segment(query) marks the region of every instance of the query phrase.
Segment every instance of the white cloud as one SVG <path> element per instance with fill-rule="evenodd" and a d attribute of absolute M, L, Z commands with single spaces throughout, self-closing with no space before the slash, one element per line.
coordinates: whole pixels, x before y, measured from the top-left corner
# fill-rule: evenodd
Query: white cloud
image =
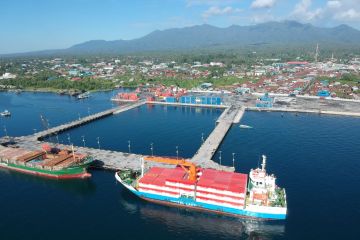
<path fill-rule="evenodd" d="M 251 22 L 255 24 L 267 22 L 272 21 L 276 21 L 280 19 L 278 19 L 270 13 L 265 13 L 267 14 L 257 14 L 252 16 L 251 18 Z"/>
<path fill-rule="evenodd" d="M 277 11 L 284 6 L 289 6 L 289 4 L 285 4 L 286 0 L 250 0 L 250 7 L 242 10 L 238 8 L 240 2 L 244 4 L 245 0 L 185 0 L 186 7 L 198 6 L 200 10 L 203 9 L 201 13 L 202 21 L 206 22 L 211 18 L 217 16 L 217 20 L 224 22 L 237 24 L 240 22 L 243 24 L 267 22 L 268 21 L 294 20 L 305 23 L 312 23 L 318 26 L 325 26 L 329 27 L 341 24 L 348 24 L 357 28 L 360 28 L 360 0 L 326 0 L 322 1 L 312 0 L 295 0 L 291 10 L 283 8 L 286 11 Z M 257 11 L 259 9 L 262 11 Z M 242 12 L 242 14 L 237 13 Z"/>
<path fill-rule="evenodd" d="M 251 8 L 257 9 L 258 8 L 271 8 L 275 5 L 276 1 L 277 0 L 254 0 L 251 5 Z"/>
<path fill-rule="evenodd" d="M 327 17 L 337 22 L 338 23 L 355 23 L 359 24 L 360 20 L 360 0 L 332 0 L 327 2 L 326 6 L 327 8 L 326 9 Z"/>
<path fill-rule="evenodd" d="M 327 7 L 330 8 L 334 9 L 335 8 L 339 8 L 343 5 L 342 4 L 340 1 L 336 0 L 331 0 L 333 1 L 328 1 L 327 3 Z"/>
<path fill-rule="evenodd" d="M 241 12 L 242 10 L 243 9 L 235 8 L 229 6 L 222 8 L 216 6 L 212 6 L 203 13 L 202 16 L 204 19 L 205 20 L 206 20 L 211 17 L 214 16 L 228 15 Z"/>
<path fill-rule="evenodd" d="M 334 18 L 338 20 L 347 21 L 356 21 L 360 20 L 360 11 L 356 11 L 355 9 L 348 9 L 348 10 L 340 12 L 337 14 L 336 14 Z"/>
<path fill-rule="evenodd" d="M 312 0 L 301 0 L 301 1 L 297 3 L 292 13 L 291 12 L 291 17 L 296 19 L 300 21 L 310 21 L 315 20 L 321 17 L 323 13 L 323 9 L 319 8 L 315 9 L 316 10 L 311 10 Z"/>

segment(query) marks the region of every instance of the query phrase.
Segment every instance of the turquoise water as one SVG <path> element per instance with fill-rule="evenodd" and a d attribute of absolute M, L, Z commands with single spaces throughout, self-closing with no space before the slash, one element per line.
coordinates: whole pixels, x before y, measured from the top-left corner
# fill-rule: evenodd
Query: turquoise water
<path fill-rule="evenodd" d="M 232 127 L 214 158 L 219 162 L 219 150 L 222 154 L 222 164 L 232 165 L 232 153 L 235 153 L 235 164 L 237 171 L 246 173 L 259 164 L 261 154 L 266 154 L 268 158 L 267 169 L 278 177 L 278 184 L 286 188 L 289 212 L 288 219 L 282 222 L 262 222 L 237 219 L 157 205 L 139 200 L 116 183 L 112 172 L 92 170 L 93 177 L 85 181 L 56 181 L 0 170 L 0 208 L 1 216 L 0 221 L 1 239 L 122 239 L 305 239 L 356 239 L 358 235 L 357 227 L 360 214 L 360 192 L 357 185 L 360 181 L 360 119 L 356 118 L 301 114 L 297 116 L 291 114 L 246 112 L 241 124 L 251 125 L 254 129 L 240 129 L 238 124 Z M 67 143 L 69 134 L 71 142 L 77 145 L 83 145 L 81 136 L 85 137 L 87 146 L 98 147 L 96 138 L 100 137 L 101 148 L 128 151 L 128 140 L 131 140 L 131 152 L 150 154 L 150 142 L 153 142 L 154 154 L 175 156 L 175 147 L 179 145 L 179 155 L 186 157 L 192 156 L 200 145 L 202 132 L 205 138 L 213 129 L 215 120 L 222 112 L 218 110 L 158 106 L 152 107 L 144 106 L 59 134 L 59 141 Z M 32 133 L 33 128 L 41 129 L 40 114 L 45 115 L 53 126 L 77 118 L 78 113 L 87 114 L 89 106 L 95 112 L 111 107 L 109 100 L 113 92 L 95 94 L 92 98 L 80 102 L 72 98 L 51 94 L 33 93 L 12 94 L 0 92 L 0 110 L 7 109 L 13 113 L 11 118 L 1 118 L 0 136 L 4 135 L 2 129 L 5 124 L 9 134 L 18 136 Z"/>

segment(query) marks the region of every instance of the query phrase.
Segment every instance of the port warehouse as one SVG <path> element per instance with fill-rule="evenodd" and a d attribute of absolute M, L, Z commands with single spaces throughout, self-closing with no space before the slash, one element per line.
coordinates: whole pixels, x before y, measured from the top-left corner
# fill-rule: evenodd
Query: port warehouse
<path fill-rule="evenodd" d="M 194 104 L 213 105 L 220 105 L 222 104 L 222 100 L 220 97 L 204 96 L 181 96 L 180 98 L 172 97 L 165 97 L 165 102 L 170 103 L 175 103 Z"/>
<path fill-rule="evenodd" d="M 213 105 L 222 105 L 222 99 L 221 97 L 208 95 L 206 96 L 184 95 L 179 96 L 180 94 L 177 96 L 167 96 L 169 95 L 156 97 L 154 96 L 146 96 L 147 101 L 150 102 L 157 101 L 157 100 L 166 102 L 167 103 L 175 103 L 192 104 Z M 139 101 L 141 98 L 141 94 L 135 92 L 131 92 L 129 93 L 118 93 L 118 95 L 112 100 L 119 101 Z"/>
<path fill-rule="evenodd" d="M 256 107 L 261 108 L 271 108 L 273 107 L 274 99 L 270 97 L 268 93 L 265 93 L 264 95 L 257 99 L 256 103 Z"/>

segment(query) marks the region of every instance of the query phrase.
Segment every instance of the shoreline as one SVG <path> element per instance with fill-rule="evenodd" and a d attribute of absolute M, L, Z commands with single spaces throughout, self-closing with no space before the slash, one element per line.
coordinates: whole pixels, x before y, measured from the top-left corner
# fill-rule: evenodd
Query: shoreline
<path fill-rule="evenodd" d="M 346 116 L 355 117 L 360 117 L 360 113 L 358 112 L 346 112 L 336 111 L 320 110 L 300 109 L 291 108 L 293 109 L 286 108 L 288 109 L 282 108 L 264 108 L 250 107 L 246 107 L 246 110 L 249 111 L 255 111 L 264 112 L 262 111 L 271 112 L 284 112 L 303 113 L 321 114 L 330 115 Z"/>
<path fill-rule="evenodd" d="M 27 88 L 25 89 L 1 89 L 0 92 L 17 93 L 27 92 L 34 93 L 49 93 L 60 94 L 61 92 L 65 92 L 63 95 L 66 95 L 73 96 L 66 92 L 70 91 L 81 91 L 79 90 L 60 89 L 37 89 Z M 119 89 L 121 88 L 113 88 L 115 89 L 111 89 L 93 90 L 84 91 L 87 92 L 93 93 L 102 92 L 107 92 Z M 83 93 L 82 90 L 81 93 Z"/>
<path fill-rule="evenodd" d="M 345 116 L 356 117 L 360 117 L 360 112 L 356 112 L 336 110 L 307 109 L 305 108 L 280 108 L 276 107 L 270 108 L 261 108 L 249 106 L 244 106 L 246 111 L 257 111 L 261 112 L 265 111 L 270 112 L 283 112 L 302 113 L 323 114 L 330 115 Z M 173 103 L 154 101 L 146 101 L 147 104 L 163 105 L 182 106 L 196 107 L 215 108 L 227 108 L 229 104 L 215 105 L 191 104 L 186 104 L 177 102 Z M 13 89 L 9 90 L 0 90 L 2 92 L 17 93 L 16 91 L 33 93 L 51 93 L 76 97 L 76 95 L 72 95 L 68 93 L 61 94 L 60 91 L 70 91 L 68 90 L 46 89 Z M 108 92 L 116 90 L 122 88 L 116 88 L 114 89 L 101 90 L 97 90 L 87 91 L 93 93 L 104 92 Z M 342 99 L 336 98 L 338 99 L 325 99 L 328 100 L 339 101 L 343 101 L 348 102 L 348 99 Z M 309 96 L 303 96 L 299 98 L 306 98 Z M 356 101 L 350 101 L 356 103 L 359 101 L 355 100 Z"/>

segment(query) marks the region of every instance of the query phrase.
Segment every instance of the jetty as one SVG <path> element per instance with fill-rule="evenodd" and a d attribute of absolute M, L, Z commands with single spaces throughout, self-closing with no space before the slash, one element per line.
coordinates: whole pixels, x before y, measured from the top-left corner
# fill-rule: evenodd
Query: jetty
<path fill-rule="evenodd" d="M 231 127 L 232 124 L 240 122 L 245 110 L 242 106 L 219 106 L 225 109 L 216 122 L 216 127 L 193 157 L 194 158 L 189 159 L 197 165 L 203 168 L 210 168 L 227 171 L 234 171 L 234 167 L 223 166 L 211 160 L 211 159 Z M 74 121 L 51 128 L 45 130 L 28 136 L 16 137 L 12 138 L 8 137 L 0 138 L 0 142 L 4 143 L 9 142 L 10 147 L 11 146 L 22 148 L 35 151 L 41 149 L 41 145 L 47 142 L 42 141 L 47 137 L 54 135 L 72 128 L 78 127 L 91 122 L 111 115 L 120 113 L 140 106 L 148 102 L 145 101 L 139 101 L 126 104 L 84 117 Z M 75 150 L 80 153 L 91 155 L 96 160 L 94 167 L 99 168 L 113 170 L 128 169 L 139 170 L 141 166 L 140 160 L 144 155 L 101 149 L 76 146 Z M 47 143 L 55 147 L 63 149 L 63 148 L 72 149 L 74 146 L 56 143 Z M 159 165 L 159 163 L 150 163 L 150 165 Z M 183 106 L 186 104 L 177 104 Z"/>
<path fill-rule="evenodd" d="M 200 164 L 204 164 L 208 162 L 215 162 L 211 160 L 216 151 L 225 137 L 231 127 L 233 123 L 239 123 L 245 112 L 245 108 L 235 106 L 231 106 L 224 111 L 216 122 L 217 124 L 215 128 L 205 141 L 203 143 L 197 152 L 191 160 L 196 163 Z"/>
<path fill-rule="evenodd" d="M 129 169 L 136 170 L 141 170 L 141 159 L 145 155 L 124 152 L 93 148 L 85 147 L 74 146 L 75 151 L 81 153 L 87 154 L 92 156 L 96 160 L 93 167 L 102 169 L 115 170 Z M 48 144 L 58 148 L 65 149 L 72 149 L 73 146 L 64 144 L 56 144 L 44 142 L 36 140 L 32 137 L 26 136 L 11 138 L 11 141 L 14 142 L 15 146 L 21 148 L 34 151 L 41 149 L 41 144 Z M 233 168 L 225 166 L 220 165 L 215 162 L 211 161 L 204 162 L 200 161 L 194 163 L 199 166 L 205 168 L 210 168 L 222 170 L 227 171 L 233 171 Z M 150 166 L 167 166 L 157 163 L 146 163 Z M 6 138 L 1 141 L 5 142 Z"/>
<path fill-rule="evenodd" d="M 332 111 L 328 110 L 316 109 L 293 108 L 285 108 L 287 107 L 278 108 L 272 107 L 274 108 L 266 108 L 250 107 L 246 107 L 246 110 L 251 111 L 257 111 L 262 112 L 260 111 L 273 112 L 281 112 L 300 113 L 307 113 L 316 114 L 333 115 L 337 115 L 355 117 L 360 117 L 360 112 Z"/>
<path fill-rule="evenodd" d="M 140 101 L 138 102 L 129 104 L 125 104 L 118 107 L 113 108 L 97 113 L 84 117 L 74 121 L 51 128 L 36 133 L 30 136 L 35 140 L 42 140 L 47 137 L 53 135 L 55 135 L 66 130 L 80 126 L 111 115 L 120 113 L 140 106 L 146 103 L 144 102 L 146 101 Z"/>

